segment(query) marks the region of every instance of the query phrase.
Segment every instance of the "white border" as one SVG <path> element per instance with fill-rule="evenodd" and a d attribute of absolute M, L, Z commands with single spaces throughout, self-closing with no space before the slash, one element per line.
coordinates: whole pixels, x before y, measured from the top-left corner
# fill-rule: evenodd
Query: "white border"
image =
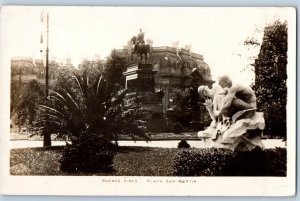
<path fill-rule="evenodd" d="M 285 8 L 290 10 L 289 14 L 288 29 L 288 64 L 287 68 L 288 78 L 287 82 L 288 88 L 287 117 L 287 143 L 288 147 L 287 156 L 288 164 L 287 177 L 122 177 L 78 176 L 9 176 L 9 134 L 9 123 L 10 71 L 10 58 L 6 55 L 5 48 L 8 45 L 5 40 L 5 28 L 1 22 L 0 27 L 1 32 L 0 37 L 0 95 L 1 99 L 0 116 L 1 127 L 0 144 L 0 176 L 1 180 L 0 187 L 1 193 L 12 195 L 113 195 L 122 195 L 175 196 L 195 196 L 199 195 L 206 196 L 289 196 L 295 195 L 296 169 L 296 103 L 296 10 L 293 8 Z M 107 179 L 121 180 L 117 183 L 113 182 L 103 182 L 103 179 Z M 1 9 L 1 21 L 5 21 L 5 10 Z M 123 182 L 126 180 L 137 180 L 137 183 Z M 180 180 L 186 180 L 191 182 L 181 184 Z M 174 183 L 167 183 L 167 180 L 174 180 Z"/>

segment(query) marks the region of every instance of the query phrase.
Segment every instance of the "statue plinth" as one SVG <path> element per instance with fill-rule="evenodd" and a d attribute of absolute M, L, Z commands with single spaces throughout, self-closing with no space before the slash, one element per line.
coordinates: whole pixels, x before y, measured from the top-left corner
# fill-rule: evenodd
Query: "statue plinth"
<path fill-rule="evenodd" d="M 143 117 L 144 120 L 152 118 L 152 115 L 158 114 L 162 114 L 162 97 L 164 96 L 163 91 L 155 92 L 155 84 L 154 77 L 157 71 L 153 70 L 152 64 L 142 64 L 141 63 L 137 64 L 129 65 L 124 75 L 126 76 L 126 85 L 127 93 L 126 98 L 130 99 L 131 98 L 136 97 L 141 109 L 142 108 L 149 113 Z"/>
<path fill-rule="evenodd" d="M 153 70 L 152 64 L 143 64 L 139 63 L 141 64 L 135 64 L 129 65 L 125 73 L 124 74 L 126 77 L 126 89 L 127 89 L 129 93 L 136 92 L 134 93 L 147 92 L 153 92 L 155 91 L 155 87 L 154 76 L 157 72 L 158 71 Z"/>

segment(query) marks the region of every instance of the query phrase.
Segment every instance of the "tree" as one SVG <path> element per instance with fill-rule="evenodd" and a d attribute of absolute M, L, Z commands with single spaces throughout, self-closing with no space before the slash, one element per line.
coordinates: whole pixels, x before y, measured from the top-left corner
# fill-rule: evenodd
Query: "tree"
<path fill-rule="evenodd" d="M 19 106 L 22 100 L 22 98 L 26 92 L 26 83 L 21 78 L 29 74 L 34 74 L 34 68 L 30 65 L 29 65 L 25 62 L 20 62 L 16 65 L 11 64 L 11 82 L 10 105 L 10 110 L 11 118 L 17 113 L 18 113 Z"/>
<path fill-rule="evenodd" d="M 171 108 L 175 110 L 176 111 L 185 111 L 189 108 L 191 107 L 190 100 L 190 92 L 188 88 L 184 89 L 180 88 L 173 87 L 175 88 L 171 88 L 169 92 L 169 96 L 171 100 Z"/>
<path fill-rule="evenodd" d="M 25 86 L 20 82 L 18 83 L 11 83 L 10 104 L 10 113 L 12 118 L 16 113 L 18 111 L 18 107 L 21 101 L 21 98 L 24 92 L 24 90 Z"/>
<path fill-rule="evenodd" d="M 33 127 L 36 120 L 37 120 L 38 114 L 38 107 L 44 97 L 44 94 L 42 89 L 40 85 L 37 80 L 31 80 L 25 85 L 21 91 L 21 93 L 18 93 L 19 99 L 15 111 L 17 114 L 17 123 L 20 125 L 26 125 L 27 129 Z"/>
<path fill-rule="evenodd" d="M 103 77 L 108 81 L 109 87 L 119 87 L 124 88 L 125 86 L 125 77 L 122 73 L 126 71 L 127 63 L 125 59 L 115 54 L 113 50 L 113 52 L 112 55 L 107 59 L 103 73 Z"/>
<path fill-rule="evenodd" d="M 287 73 L 286 69 L 287 65 L 287 23 L 285 22 L 275 21 L 272 25 L 265 27 L 263 40 L 258 58 L 255 62 L 254 66 L 255 68 L 255 90 L 257 97 L 257 104 L 259 109 L 264 112 L 266 124 L 265 133 L 271 135 L 280 136 L 286 138 L 286 114 L 287 92 L 286 80 L 287 78 Z"/>
<path fill-rule="evenodd" d="M 54 86 L 53 91 L 56 91 L 62 88 L 68 88 L 72 89 L 74 88 L 73 75 L 76 71 L 76 69 L 74 68 L 61 67 L 57 69 L 57 76 L 55 81 L 55 85 Z"/>
<path fill-rule="evenodd" d="M 196 126 L 195 129 L 202 129 L 206 126 L 208 126 L 211 121 L 210 117 L 208 112 L 204 106 L 201 102 L 203 102 L 199 96 L 197 89 L 197 87 L 192 85 L 190 88 L 184 88 L 186 89 L 178 88 L 172 88 L 169 93 L 169 97 L 170 97 L 172 101 L 170 105 L 173 110 L 174 110 L 173 114 L 169 112 L 169 116 L 173 116 L 173 119 L 175 116 L 175 120 L 179 122 L 184 126 L 191 126 L 190 123 L 193 122 L 198 122 L 199 125 Z"/>

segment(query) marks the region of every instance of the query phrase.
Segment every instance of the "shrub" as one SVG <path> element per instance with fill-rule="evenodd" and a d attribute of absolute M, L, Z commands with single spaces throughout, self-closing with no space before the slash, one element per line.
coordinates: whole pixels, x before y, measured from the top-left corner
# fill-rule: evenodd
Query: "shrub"
<path fill-rule="evenodd" d="M 178 153 L 175 157 L 173 163 L 173 174 L 176 176 L 221 176 L 223 173 L 222 169 L 225 167 L 227 161 L 231 159 L 234 155 L 232 151 L 223 149 L 191 149 L 187 150 L 184 150 Z"/>
<path fill-rule="evenodd" d="M 151 118 L 153 119 L 147 119 L 146 124 L 145 122 L 146 129 L 147 127 L 147 132 L 156 133 L 161 133 L 168 132 L 172 131 L 172 122 L 168 121 L 167 121 L 164 119 L 155 119 Z M 157 126 L 158 125 L 160 126 Z"/>
<path fill-rule="evenodd" d="M 183 130 L 183 126 L 178 122 L 174 124 L 176 125 L 173 126 L 173 133 L 176 134 L 180 134 Z"/>
<path fill-rule="evenodd" d="M 286 176 L 286 149 L 278 149 L 272 149 L 264 150 L 256 149 L 252 151 L 244 152 L 234 152 L 229 150 L 223 149 L 216 149 L 184 150 L 178 153 L 175 157 L 173 161 L 173 174 L 176 176 Z"/>
<path fill-rule="evenodd" d="M 181 148 L 190 148 L 190 146 L 187 142 L 186 140 L 181 140 L 178 144 L 178 146 L 176 147 Z"/>
<path fill-rule="evenodd" d="M 237 152 L 234 158 L 227 165 L 224 171 L 224 175 L 231 176 L 286 176 L 286 149 L 280 148 L 276 149 L 268 149 L 266 150 L 256 149 L 252 151 L 244 152 Z"/>
<path fill-rule="evenodd" d="M 286 176 L 287 166 L 287 150 L 284 148 L 277 148 L 275 149 L 267 150 L 266 154 L 266 158 L 267 158 L 269 163 L 270 163 L 267 170 L 269 173 L 268 175 L 281 176 Z"/>
<path fill-rule="evenodd" d="M 72 144 L 68 144 L 64 149 L 60 161 L 59 159 L 61 171 L 72 173 L 76 172 L 89 173 L 94 172 L 92 173 L 99 172 L 108 172 L 113 170 L 113 159 L 116 152 L 116 149 L 114 144 L 96 136 L 85 136 L 77 140 L 74 140 Z"/>

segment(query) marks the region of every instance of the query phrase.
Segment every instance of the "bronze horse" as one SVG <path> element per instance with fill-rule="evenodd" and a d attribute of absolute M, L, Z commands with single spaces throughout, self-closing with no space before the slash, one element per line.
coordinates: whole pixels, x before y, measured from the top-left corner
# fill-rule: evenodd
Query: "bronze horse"
<path fill-rule="evenodd" d="M 151 51 L 151 48 L 149 44 L 144 44 L 144 40 L 143 42 L 138 41 L 138 38 L 135 36 L 131 38 L 131 42 L 134 44 L 133 51 L 131 55 L 131 59 L 133 59 L 133 54 L 136 54 L 140 57 L 140 61 L 139 62 L 140 64 L 143 58 L 143 54 L 145 59 L 145 63 L 147 62 L 147 58 L 148 52 L 150 55 Z"/>

